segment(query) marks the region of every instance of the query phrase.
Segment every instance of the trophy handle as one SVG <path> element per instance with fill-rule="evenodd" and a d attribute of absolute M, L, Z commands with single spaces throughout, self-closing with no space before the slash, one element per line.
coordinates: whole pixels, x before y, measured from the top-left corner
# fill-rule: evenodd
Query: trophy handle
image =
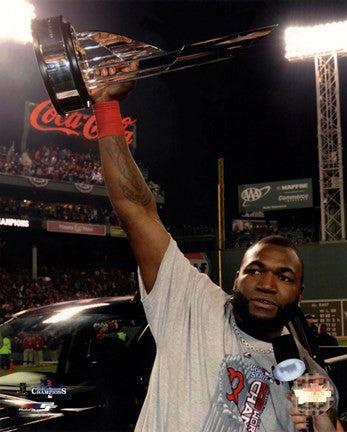
<path fill-rule="evenodd" d="M 86 74 L 91 74 L 86 84 L 89 90 L 105 86 L 110 82 L 123 82 L 140 79 L 215 62 L 232 58 L 249 48 L 257 41 L 269 34 L 277 26 L 269 26 L 240 34 L 236 34 L 212 39 L 200 42 L 184 45 L 180 49 L 168 52 L 162 50 L 157 47 L 122 36 L 103 32 L 92 32 L 78 33 L 77 37 L 80 43 L 92 40 L 96 41 L 97 45 L 85 47 L 85 52 L 89 53 L 102 47 L 105 51 L 85 60 L 81 70 Z M 95 76 L 94 71 L 105 68 L 105 65 L 119 70 L 114 75 L 105 77 Z M 138 67 L 136 71 L 122 72 L 122 68 L 128 66 L 131 61 L 137 61 Z"/>

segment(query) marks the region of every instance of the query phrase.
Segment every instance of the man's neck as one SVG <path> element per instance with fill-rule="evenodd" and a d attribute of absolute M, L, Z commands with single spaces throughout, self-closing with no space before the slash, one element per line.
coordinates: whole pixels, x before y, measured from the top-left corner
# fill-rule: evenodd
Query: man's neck
<path fill-rule="evenodd" d="M 260 320 L 258 325 L 254 325 L 254 323 L 248 323 L 244 321 L 236 314 L 234 314 L 235 321 L 237 325 L 242 331 L 251 336 L 262 341 L 271 343 L 273 340 L 281 335 L 283 328 L 272 330 L 262 329 Z"/>

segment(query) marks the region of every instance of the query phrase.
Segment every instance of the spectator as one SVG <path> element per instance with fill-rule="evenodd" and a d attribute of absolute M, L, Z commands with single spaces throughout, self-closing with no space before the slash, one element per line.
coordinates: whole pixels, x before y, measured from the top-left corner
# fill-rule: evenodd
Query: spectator
<path fill-rule="evenodd" d="M 314 324 L 313 317 L 311 314 L 307 314 L 306 313 L 305 318 L 310 330 L 310 335 L 309 335 L 312 340 L 316 338 L 318 335 L 318 327 Z"/>
<path fill-rule="evenodd" d="M 43 363 L 43 355 L 44 341 L 42 337 L 43 336 L 36 335 L 33 339 L 34 359 L 34 363 L 37 365 L 39 365 Z"/>
<path fill-rule="evenodd" d="M 11 349 L 11 342 L 10 337 L 6 336 L 2 338 L 2 346 L 0 347 L 1 365 L 1 369 L 9 369 L 10 365 L 10 359 L 12 350 Z"/>
<path fill-rule="evenodd" d="M 33 337 L 30 335 L 25 333 L 22 338 L 23 358 L 23 366 L 29 366 L 33 365 L 34 350 L 33 347 Z"/>
<path fill-rule="evenodd" d="M 327 328 L 326 324 L 323 323 L 319 325 L 318 331 L 318 335 L 315 340 L 318 346 L 338 346 L 338 342 L 336 338 L 331 335 L 327 333 Z"/>

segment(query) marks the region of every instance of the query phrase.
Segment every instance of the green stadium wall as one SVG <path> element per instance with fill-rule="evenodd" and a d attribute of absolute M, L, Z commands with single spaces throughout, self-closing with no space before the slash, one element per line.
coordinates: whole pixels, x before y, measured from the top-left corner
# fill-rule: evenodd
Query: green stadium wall
<path fill-rule="evenodd" d="M 314 243 L 298 247 L 299 252 L 303 259 L 305 267 L 305 286 L 304 299 L 324 299 L 343 298 L 347 297 L 347 242 L 340 242 Z M 245 248 L 239 249 L 229 249 L 224 251 L 222 255 L 222 262 L 223 278 L 222 285 L 224 290 L 229 293 L 231 292 L 236 272 L 238 270 Z M 211 277 L 218 284 L 218 267 L 217 252 L 211 253 L 212 271 Z"/>

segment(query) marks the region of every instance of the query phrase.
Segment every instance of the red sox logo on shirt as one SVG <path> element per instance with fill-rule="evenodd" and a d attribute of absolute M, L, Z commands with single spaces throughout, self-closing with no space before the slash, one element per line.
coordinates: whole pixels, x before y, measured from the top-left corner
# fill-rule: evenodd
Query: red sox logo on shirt
<path fill-rule="evenodd" d="M 237 403 L 238 405 L 238 396 L 244 387 L 244 378 L 243 374 L 239 371 L 235 371 L 233 368 L 229 367 L 228 370 L 229 375 L 229 379 L 231 386 L 232 390 L 230 394 L 226 393 L 226 398 L 230 401 L 234 401 L 236 405 Z M 234 388 L 235 383 L 236 387 Z"/>

